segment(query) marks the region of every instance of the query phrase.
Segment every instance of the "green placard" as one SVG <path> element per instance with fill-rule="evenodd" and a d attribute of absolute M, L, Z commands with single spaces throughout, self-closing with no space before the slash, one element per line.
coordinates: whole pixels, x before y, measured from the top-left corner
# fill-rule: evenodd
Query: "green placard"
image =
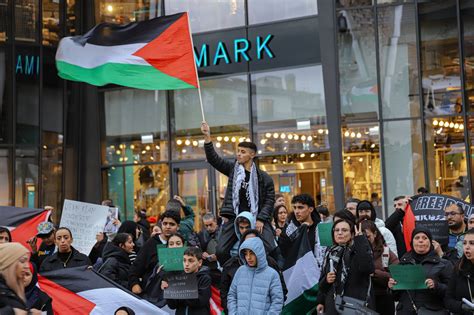
<path fill-rule="evenodd" d="M 428 289 L 425 283 L 426 279 L 425 273 L 422 265 L 410 265 L 390 265 L 389 268 L 392 277 L 397 283 L 393 288 L 393 290 L 409 290 Z"/>
<path fill-rule="evenodd" d="M 333 245 L 332 234 L 331 236 L 333 223 L 321 223 L 317 225 L 318 232 L 319 242 L 321 246 L 331 246 Z"/>
<path fill-rule="evenodd" d="M 184 271 L 183 262 L 183 257 L 186 247 L 174 248 L 161 248 L 157 246 L 157 248 L 159 264 L 163 266 L 164 271 Z"/>

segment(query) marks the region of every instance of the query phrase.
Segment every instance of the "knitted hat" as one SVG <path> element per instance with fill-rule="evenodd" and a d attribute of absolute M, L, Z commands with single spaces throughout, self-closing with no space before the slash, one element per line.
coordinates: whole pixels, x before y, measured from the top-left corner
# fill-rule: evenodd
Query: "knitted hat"
<path fill-rule="evenodd" d="M 421 227 L 418 227 L 413 230 L 411 240 L 411 245 L 413 248 L 413 241 L 416 235 L 422 233 L 426 235 L 430 242 L 431 243 L 433 239 L 432 234 L 430 231 L 425 228 Z"/>
<path fill-rule="evenodd" d="M 22 245 L 19 243 L 3 243 L 5 244 L 0 244 L 0 271 L 1 271 L 6 269 L 14 263 L 21 257 L 24 255 L 29 253 L 28 249 L 27 249 Z"/>

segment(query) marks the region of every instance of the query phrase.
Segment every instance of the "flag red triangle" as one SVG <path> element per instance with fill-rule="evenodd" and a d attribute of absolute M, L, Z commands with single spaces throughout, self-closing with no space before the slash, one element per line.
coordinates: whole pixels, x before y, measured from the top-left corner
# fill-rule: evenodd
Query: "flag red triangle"
<path fill-rule="evenodd" d="M 407 252 L 411 250 L 411 241 L 412 233 L 415 228 L 415 217 L 412 210 L 410 203 L 408 203 L 405 209 L 405 213 L 403 221 L 403 231 L 405 243 L 407 251 Z"/>
<path fill-rule="evenodd" d="M 163 73 L 181 80 L 197 88 L 198 86 L 196 68 L 194 59 L 194 55 L 187 13 L 185 13 L 156 38 L 143 47 L 136 51 L 133 55 L 143 58 L 151 65 Z"/>
<path fill-rule="evenodd" d="M 11 231 L 12 237 L 12 241 L 20 243 L 29 249 L 30 247 L 26 242 L 37 234 L 37 227 L 39 223 L 46 221 L 50 212 L 45 210 L 38 215 L 32 218 L 18 226 L 13 230 Z M 41 241 L 39 238 L 37 241 L 37 246 L 41 245 Z"/>

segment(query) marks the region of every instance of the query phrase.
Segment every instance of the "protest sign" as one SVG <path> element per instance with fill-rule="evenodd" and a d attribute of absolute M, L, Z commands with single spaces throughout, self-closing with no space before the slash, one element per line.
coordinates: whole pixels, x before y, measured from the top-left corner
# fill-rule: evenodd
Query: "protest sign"
<path fill-rule="evenodd" d="M 96 241 L 96 236 L 98 232 L 103 232 L 108 214 L 109 208 L 110 207 L 93 204 L 69 200 L 66 199 L 64 202 L 61 219 L 60 226 L 69 228 L 71 230 L 73 238 L 73 247 L 82 253 L 88 256 Z"/>
<path fill-rule="evenodd" d="M 426 278 L 423 268 L 421 264 L 415 265 L 408 264 L 406 265 L 390 265 L 389 268 L 392 277 L 397 283 L 393 288 L 393 290 L 408 290 L 427 289 L 425 282 Z"/>
<path fill-rule="evenodd" d="M 197 278 L 195 273 L 168 273 L 168 287 L 164 291 L 164 299 L 198 299 L 198 287 Z"/>
<path fill-rule="evenodd" d="M 332 234 L 332 228 L 333 224 L 331 223 L 321 223 L 317 225 L 318 232 L 319 242 L 321 246 L 331 246 L 333 245 Z"/>
<path fill-rule="evenodd" d="M 106 221 L 106 223 L 104 229 L 104 233 L 117 233 L 118 229 L 119 226 L 113 223 L 117 221 L 118 219 L 118 208 L 114 207 L 110 207 L 108 211 L 108 215 Z"/>
<path fill-rule="evenodd" d="M 183 263 L 183 257 L 186 247 L 174 248 L 161 248 L 157 246 L 159 264 L 162 265 L 165 271 L 180 271 L 184 270 Z"/>
<path fill-rule="evenodd" d="M 416 227 L 419 228 L 423 228 L 431 232 L 433 239 L 433 240 L 437 241 L 440 245 L 448 245 L 449 241 L 449 228 L 448 224 L 446 220 L 442 221 L 417 221 L 416 223 Z"/>

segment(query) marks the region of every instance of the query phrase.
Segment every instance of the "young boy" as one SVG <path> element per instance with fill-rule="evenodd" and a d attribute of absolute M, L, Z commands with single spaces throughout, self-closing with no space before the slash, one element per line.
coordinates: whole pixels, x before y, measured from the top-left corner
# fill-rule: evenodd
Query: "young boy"
<path fill-rule="evenodd" d="M 268 266 L 263 243 L 260 238 L 254 237 L 244 241 L 240 247 L 240 258 L 246 263 L 238 269 L 233 280 L 229 291 L 227 305 L 230 314 L 280 314 L 283 307 L 283 295 L 282 286 L 278 274 L 275 270 Z"/>
<path fill-rule="evenodd" d="M 209 268 L 201 265 L 203 264 L 201 248 L 193 247 L 189 247 L 184 253 L 183 258 L 184 272 L 190 274 L 195 273 L 197 277 L 198 287 L 198 299 L 177 300 L 167 299 L 168 306 L 172 309 L 176 309 L 176 315 L 193 315 L 210 314 L 210 308 L 209 301 L 211 297 L 211 278 L 209 274 Z M 165 291 L 168 286 L 168 283 L 163 280 L 162 287 Z"/>

